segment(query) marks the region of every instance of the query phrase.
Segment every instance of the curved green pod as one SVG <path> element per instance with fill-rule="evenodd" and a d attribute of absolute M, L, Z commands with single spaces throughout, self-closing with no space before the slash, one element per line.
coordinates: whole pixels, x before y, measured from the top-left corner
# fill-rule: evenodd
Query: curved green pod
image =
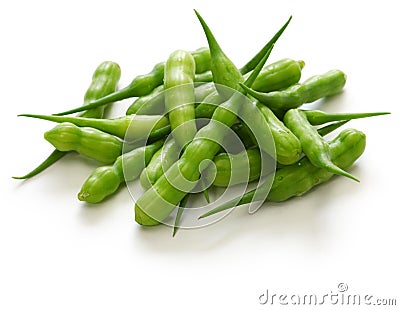
<path fill-rule="evenodd" d="M 157 114 L 163 114 L 165 109 L 164 103 L 165 99 L 164 94 L 164 85 L 161 85 L 155 88 L 154 88 L 152 92 L 147 95 L 138 98 L 130 105 L 126 111 L 125 115 L 140 114 L 150 115 Z"/>
<path fill-rule="evenodd" d="M 214 83 L 217 85 L 217 89 L 220 95 L 226 99 L 227 99 L 230 94 L 226 94 L 222 88 L 218 89 L 218 85 L 223 85 L 235 89 L 239 90 L 240 88 L 238 85 L 239 82 L 244 81 L 243 77 L 241 73 L 236 67 L 233 63 L 226 55 L 220 47 L 209 27 L 199 13 L 195 10 L 197 17 L 200 22 L 206 36 L 208 43 L 210 51 L 211 56 L 210 65 Z"/>
<path fill-rule="evenodd" d="M 300 141 L 304 153 L 309 159 L 312 164 L 318 167 L 323 168 L 333 173 L 345 176 L 358 182 L 358 179 L 349 173 L 337 166 L 332 162 L 329 145 L 318 133 L 316 129 L 309 123 L 304 113 L 297 109 L 291 109 L 284 115 L 284 123 Z"/>
<path fill-rule="evenodd" d="M 241 85 L 247 93 L 272 109 L 285 110 L 296 108 L 305 103 L 310 103 L 322 98 L 334 95 L 341 92 L 346 82 L 346 76 L 341 70 L 330 70 L 324 74 L 313 76 L 302 83 L 291 86 L 284 90 L 265 93 L 260 92 L 243 85 Z"/>
<path fill-rule="evenodd" d="M 165 106 L 171 127 L 171 131 L 172 135 L 178 144 L 183 147 L 189 143 L 195 137 L 197 130 L 195 120 L 195 95 L 194 86 L 195 64 L 193 57 L 190 53 L 182 50 L 177 50 L 170 55 L 165 66 L 164 84 L 165 94 Z"/>
<path fill-rule="evenodd" d="M 163 145 L 163 139 L 152 144 L 137 148 L 118 157 L 115 161 L 113 165 L 99 167 L 94 170 L 84 182 L 78 195 L 79 200 L 91 203 L 99 203 L 112 194 L 119 188 L 121 183 L 135 180 L 140 174 L 156 151 Z"/>
<path fill-rule="evenodd" d="M 195 72 L 196 74 L 200 74 L 206 72 L 210 70 L 210 66 L 211 58 L 210 51 L 208 47 L 201 47 L 191 53 L 191 57 L 192 56 L 195 63 Z"/>
<path fill-rule="evenodd" d="M 267 107 L 257 102 L 256 104 L 258 108 L 261 112 L 269 126 L 275 145 L 276 158 L 277 162 L 281 164 L 288 165 L 292 164 L 298 161 L 302 153 L 302 146 L 299 139 L 293 133 L 283 122 L 279 120 L 271 110 Z"/>
<path fill-rule="evenodd" d="M 273 183 L 271 188 L 266 188 L 269 192 L 266 201 L 279 202 L 287 200 L 293 197 L 303 195 L 319 184 L 326 182 L 332 178 L 334 174 L 325 169 L 314 166 L 306 156 L 298 162 L 298 163 L 278 169 L 275 174 Z M 329 144 L 332 161 L 339 167 L 346 170 L 351 167 L 356 160 L 361 156 L 365 149 L 366 143 L 366 137 L 364 133 L 355 129 L 345 129 L 333 140 Z M 255 189 L 240 197 L 231 200 L 203 214 L 200 219 L 234 207 L 259 200 L 255 195 Z M 263 187 L 260 187 L 260 197 L 263 197 Z"/>
<path fill-rule="evenodd" d="M 92 80 L 84 96 L 84 105 L 88 105 L 90 103 L 115 91 L 117 87 L 121 74 L 121 69 L 117 63 L 110 61 L 103 62 L 97 67 L 92 76 Z M 12 178 L 19 179 L 28 179 L 38 174 L 43 171 L 63 157 L 66 153 L 55 149 L 45 160 L 34 169 L 25 175 Z M 81 113 L 80 116 L 90 118 L 102 118 L 104 113 L 104 106 L 103 106 L 87 110 Z"/>
<path fill-rule="evenodd" d="M 102 163 L 108 164 L 112 163 L 122 154 L 123 142 L 114 136 L 93 128 L 87 127 L 79 127 L 73 124 L 65 122 L 58 125 L 44 134 L 44 138 L 49 142 L 57 149 L 64 152 L 69 151 L 75 151 L 86 157 L 94 159 Z"/>
<path fill-rule="evenodd" d="M 154 185 L 159 178 L 163 175 L 164 171 L 168 170 L 179 158 L 180 149 L 174 139 L 170 139 L 155 153 L 146 167 L 142 172 L 140 176 L 140 183 L 143 188 L 147 190 L 153 185 Z"/>
<path fill-rule="evenodd" d="M 261 173 L 261 155 L 258 148 L 245 150 L 237 154 L 233 154 L 221 153 L 214 157 L 214 162 L 216 170 L 216 174 L 212 184 L 218 187 L 224 187 L 236 185 L 238 184 L 251 182 L 258 179 Z M 235 167 L 235 172 L 232 174 L 232 167 Z"/>
<path fill-rule="evenodd" d="M 126 115 L 136 114 L 141 115 L 157 115 L 165 113 L 165 98 L 164 85 L 161 85 L 156 88 L 148 95 L 137 98 L 128 108 L 126 112 Z M 215 91 L 216 91 L 215 87 L 213 83 L 196 83 L 194 91 L 195 97 L 195 103 L 202 102 L 206 96 Z"/>
<path fill-rule="evenodd" d="M 83 107 L 111 93 L 116 91 L 121 75 L 121 71 L 120 67 L 117 63 L 110 61 L 104 61 L 97 67 L 92 76 L 92 80 L 90 85 L 87 90 L 84 96 L 84 102 Z M 78 116 L 89 118 L 103 118 L 105 106 L 99 107 L 83 111 Z"/>
<path fill-rule="evenodd" d="M 252 89 L 262 92 L 268 92 L 277 91 L 288 87 L 294 84 L 298 83 L 301 77 L 302 70 L 305 64 L 302 60 L 297 61 L 289 58 L 285 58 L 270 64 L 263 68 L 259 75 L 252 85 Z"/>

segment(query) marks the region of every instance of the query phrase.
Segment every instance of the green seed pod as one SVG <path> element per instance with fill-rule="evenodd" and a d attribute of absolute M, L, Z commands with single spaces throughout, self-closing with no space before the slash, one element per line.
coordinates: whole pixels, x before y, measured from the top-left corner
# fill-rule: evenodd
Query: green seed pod
<path fill-rule="evenodd" d="M 115 91 L 117 87 L 121 74 L 120 66 L 117 63 L 109 61 L 105 61 L 98 66 L 93 74 L 91 82 L 84 96 L 84 105 L 88 105 L 90 103 Z M 45 160 L 34 169 L 23 176 L 12 178 L 19 179 L 28 179 L 38 174 L 43 171 L 63 157 L 66 153 L 55 149 Z M 87 110 L 80 114 L 81 117 L 92 118 L 102 118 L 104 113 L 104 106 L 103 106 Z"/>
<path fill-rule="evenodd" d="M 297 109 L 291 109 L 284 115 L 284 123 L 300 141 L 304 153 L 309 159 L 312 164 L 318 167 L 323 168 L 333 173 L 345 176 L 358 182 L 358 179 L 342 169 L 338 167 L 332 162 L 330 152 L 329 145 L 319 134 L 315 128 L 308 121 L 304 113 Z"/>
<path fill-rule="evenodd" d="M 149 163 L 146 167 L 142 172 L 140 176 L 140 182 L 142 187 L 147 190 L 153 185 L 154 185 L 159 178 L 163 175 L 164 171 L 168 170 L 172 165 L 175 162 L 179 159 L 179 154 L 180 150 L 175 140 L 171 139 L 165 143 L 163 147 L 158 150 L 151 159 Z"/>
<path fill-rule="evenodd" d="M 262 69 L 259 75 L 253 84 L 252 89 L 262 92 L 268 92 L 280 90 L 288 87 L 294 84 L 298 83 L 301 77 L 301 73 L 304 66 L 304 61 L 297 61 L 289 58 L 285 58 L 270 64 Z"/>
<path fill-rule="evenodd" d="M 84 96 L 84 106 L 115 91 L 117 87 L 121 74 L 121 70 L 118 64 L 114 62 L 109 61 L 105 61 L 100 64 L 97 68 L 93 74 L 91 83 Z M 96 108 L 84 111 L 78 116 L 89 118 L 103 118 L 105 106 L 101 106 Z"/>
<path fill-rule="evenodd" d="M 331 70 L 324 74 L 314 76 L 308 79 L 301 84 L 296 84 L 284 90 L 265 93 L 259 92 L 244 85 L 241 85 L 246 92 L 258 100 L 272 109 L 281 109 L 286 110 L 299 107 L 305 103 L 310 103 L 322 98 L 325 97 L 334 95 L 341 92 L 346 82 L 346 76 L 341 70 Z"/>
<path fill-rule="evenodd" d="M 233 186 L 238 184 L 251 182 L 258 179 L 260 177 L 261 167 L 261 157 L 259 149 L 249 149 L 236 154 L 231 154 L 223 153 L 219 154 L 214 158 L 214 162 L 216 170 L 216 174 L 213 183 L 214 186 L 221 187 Z M 232 171 L 231 167 L 235 167 L 235 171 L 232 175 Z"/>
<path fill-rule="evenodd" d="M 79 127 L 71 123 L 66 122 L 58 125 L 44 134 L 44 138 L 60 151 L 76 151 L 82 155 L 106 164 L 113 163 L 120 154 L 121 156 L 123 143 L 117 138 L 111 135 L 90 127 Z"/>
<path fill-rule="evenodd" d="M 144 115 L 157 115 L 165 113 L 165 98 L 164 85 L 160 85 L 160 86 L 156 88 L 148 95 L 137 98 L 127 110 L 125 115 L 137 114 Z M 213 83 L 203 83 L 202 85 L 196 86 L 194 90 L 196 102 L 201 102 L 212 92 L 216 91 L 215 87 Z"/>
<path fill-rule="evenodd" d="M 165 65 L 164 88 L 166 90 L 165 95 L 165 106 L 168 113 L 169 120 L 171 127 L 171 131 L 174 138 L 179 145 L 183 147 L 193 139 L 197 131 L 195 120 L 195 110 L 194 106 L 195 100 L 194 83 L 195 67 L 195 63 L 191 54 L 185 51 L 177 50 L 170 55 Z"/>
<path fill-rule="evenodd" d="M 202 47 L 192 52 L 191 53 L 195 62 L 195 73 L 199 74 L 207 71 L 210 70 L 211 55 L 208 47 Z"/>
<path fill-rule="evenodd" d="M 240 90 L 238 83 L 244 80 L 242 74 L 236 67 L 233 63 L 225 54 L 219 45 L 207 24 L 197 11 L 195 9 L 195 12 L 202 26 L 208 42 L 211 56 L 211 69 L 214 83 L 217 85 L 217 89 L 221 96 L 227 99 L 227 94 L 224 94 L 224 89 L 218 89 L 218 85 L 223 85 L 235 89 Z M 232 94 L 228 94 L 229 97 Z"/>
<path fill-rule="evenodd" d="M 126 181 L 128 182 L 136 179 L 154 154 L 162 145 L 163 141 L 161 140 L 149 145 L 138 148 L 133 150 L 118 157 L 112 166 L 105 166 L 96 168 L 85 181 L 78 195 L 79 200 L 91 203 L 96 203 L 100 202 L 115 192 L 119 188 L 120 184 Z"/>
<path fill-rule="evenodd" d="M 302 153 L 302 147 L 300 142 L 298 138 L 287 128 L 283 122 L 279 120 L 271 110 L 265 106 L 257 102 L 257 106 L 263 115 L 265 119 L 269 126 L 272 136 L 274 140 L 276 151 L 276 159 L 278 163 L 286 165 L 292 164 L 298 161 Z"/>
<path fill-rule="evenodd" d="M 158 114 L 162 114 L 164 111 L 164 85 L 160 85 L 154 89 L 150 94 L 137 98 L 128 108 L 125 115 L 140 114 L 145 114 L 149 115 Z"/>
<path fill-rule="evenodd" d="M 325 169 L 322 169 L 312 165 L 308 158 L 304 158 L 299 164 L 284 168 L 277 171 L 274 182 L 268 196 L 268 201 L 280 202 L 295 196 L 301 196 L 317 185 L 329 180 L 334 174 Z M 365 149 L 366 142 L 366 138 L 365 134 L 354 129 L 344 129 L 330 144 L 330 151 L 333 162 L 342 169 L 347 169 L 361 156 Z"/>
<path fill-rule="evenodd" d="M 240 197 L 231 200 L 203 214 L 200 219 L 237 206 L 260 200 L 258 197 L 265 197 L 265 190 L 269 191 L 266 201 L 282 202 L 292 197 L 303 195 L 319 184 L 324 183 L 335 175 L 325 169 L 314 166 L 306 156 L 298 162 L 298 163 L 278 169 L 275 174 L 273 183 L 271 189 L 268 182 L 266 182 L 266 187 L 261 186 L 257 191 L 253 190 Z M 331 156 L 333 162 L 342 169 L 348 169 L 361 156 L 365 149 L 366 143 L 366 138 L 365 134 L 355 129 L 345 129 L 332 141 L 329 143 Z"/>

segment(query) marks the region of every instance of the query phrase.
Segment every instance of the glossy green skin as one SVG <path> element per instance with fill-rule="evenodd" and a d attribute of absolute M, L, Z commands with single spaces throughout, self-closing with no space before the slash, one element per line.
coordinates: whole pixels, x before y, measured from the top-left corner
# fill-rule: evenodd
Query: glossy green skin
<path fill-rule="evenodd" d="M 262 69 L 259 75 L 252 86 L 252 89 L 262 92 L 270 92 L 280 90 L 288 87 L 299 82 L 304 65 L 304 61 L 297 61 L 289 58 L 285 58 L 270 64 Z"/>
<path fill-rule="evenodd" d="M 191 53 L 195 63 L 195 72 L 196 74 L 200 74 L 206 72 L 210 70 L 210 66 L 211 58 L 210 51 L 208 47 L 202 47 L 192 52 Z"/>
<path fill-rule="evenodd" d="M 276 91 L 288 87 L 298 82 L 301 77 L 301 71 L 304 66 L 304 61 L 297 61 L 286 58 L 264 67 L 254 82 L 252 88 L 256 90 L 265 91 L 263 92 Z M 216 93 L 212 93 L 207 97 L 205 98 L 203 103 L 199 104 L 196 108 L 196 117 L 210 118 L 216 107 L 222 101 L 222 97 L 219 101 Z M 249 77 L 245 74 L 245 78 Z"/>
<path fill-rule="evenodd" d="M 236 67 L 233 63 L 225 54 L 220 47 L 210 29 L 204 20 L 196 10 L 195 12 L 203 29 L 207 39 L 211 55 L 211 60 L 210 64 L 214 82 L 217 86 L 217 90 L 222 97 L 226 99 L 231 95 L 226 93 L 223 88 L 219 88 L 218 85 L 223 85 L 229 87 L 233 89 L 239 89 L 238 82 L 242 82 L 244 80 L 242 74 Z"/>
<path fill-rule="evenodd" d="M 47 116 L 47 115 L 22 114 L 19 116 L 24 116 L 42 119 L 61 123 L 66 122 L 74 124 L 81 127 L 89 127 L 94 128 L 126 140 L 137 140 L 146 139 L 151 132 L 168 125 L 169 125 L 168 118 L 158 115 L 132 115 L 120 117 L 112 119 L 96 119 L 80 117 L 59 116 L 51 115 Z"/>
<path fill-rule="evenodd" d="M 168 170 L 179 158 L 180 151 L 174 139 L 171 139 L 160 149 L 156 152 L 150 162 L 140 175 L 140 182 L 142 187 L 147 190 L 163 175 L 164 171 Z M 237 123 L 232 126 L 232 130 L 238 135 L 246 148 L 256 145 L 253 140 L 255 138 L 250 136 L 251 132 L 249 128 L 245 128 L 245 125 L 241 123 Z M 226 183 L 222 176 L 227 174 L 226 168 L 226 164 L 224 160 L 226 156 L 219 154 L 214 158 L 217 168 L 217 179 L 218 179 L 217 183 L 222 184 Z M 251 167 L 250 179 L 254 180 L 256 174 L 260 175 L 260 171 L 256 172 L 257 168 L 252 163 L 252 158 L 257 156 L 255 153 L 260 151 L 249 150 L 249 156 Z M 244 157 L 244 155 L 234 155 L 235 161 L 238 161 L 239 159 Z M 221 163 L 221 169 L 218 171 L 219 163 Z M 244 163 L 237 166 L 243 167 Z M 258 162 L 262 159 L 258 158 Z M 253 160 L 257 162 L 257 159 Z"/>
<path fill-rule="evenodd" d="M 273 183 L 271 189 L 266 181 L 267 188 L 260 187 L 258 194 L 253 190 L 240 197 L 232 200 L 202 215 L 201 218 L 232 208 L 236 206 L 245 204 L 261 200 L 257 197 L 265 197 L 265 190 L 269 191 L 266 201 L 281 202 L 289 199 L 293 197 L 303 195 L 319 184 L 326 182 L 335 175 L 325 169 L 314 166 L 306 156 L 298 162 L 298 163 L 278 169 L 275 174 Z M 361 156 L 365 149 L 366 143 L 366 138 L 365 134 L 355 129 L 345 129 L 332 141 L 329 144 L 332 161 L 342 169 L 349 169 L 357 159 Z"/>
<path fill-rule="evenodd" d="M 195 82 L 199 83 L 208 82 L 212 82 L 213 80 L 213 76 L 211 71 L 206 71 L 202 73 L 200 73 L 195 75 Z"/>
<path fill-rule="evenodd" d="M 276 158 L 277 162 L 281 164 L 288 165 L 292 164 L 298 161 L 302 153 L 302 146 L 298 138 L 287 128 L 283 122 L 279 120 L 271 110 L 267 107 L 257 102 L 256 104 L 258 108 L 261 112 L 265 119 L 268 125 L 272 135 L 275 144 L 276 154 Z"/>
<path fill-rule="evenodd" d="M 213 185 L 223 187 L 225 187 L 242 183 L 247 183 L 258 179 L 261 174 L 261 154 L 258 148 L 252 148 L 230 156 L 226 153 L 220 153 L 213 159 L 216 166 L 216 176 Z M 335 123 L 328 125 L 318 129 L 318 132 L 322 137 L 330 133 L 348 122 L 346 121 L 340 121 Z M 263 171 L 263 175 L 266 175 L 275 171 L 275 164 L 270 167 L 268 167 Z M 237 178 L 231 180 L 232 171 L 232 167 L 235 167 L 235 175 Z M 251 137 L 246 137 L 248 144 L 251 140 Z M 232 166 L 230 162 L 230 157 L 232 161 Z M 233 129 L 236 124 L 231 128 Z M 247 179 L 247 173 L 249 177 Z"/>
<path fill-rule="evenodd" d="M 99 65 L 93 74 L 91 83 L 86 92 L 84 96 L 84 106 L 90 104 L 90 103 L 111 93 L 115 92 L 121 75 L 121 70 L 118 64 L 114 62 L 109 61 L 105 61 Z M 84 111 L 77 116 L 83 117 L 90 118 L 103 118 L 104 114 L 104 106 Z"/>
<path fill-rule="evenodd" d="M 148 226 L 157 225 L 168 216 L 185 196 L 190 191 L 195 187 L 200 176 L 200 163 L 204 160 L 212 160 L 219 151 L 221 143 L 227 132 L 227 128 L 221 127 L 220 123 L 230 128 L 237 120 L 237 114 L 243 105 L 246 99 L 243 95 L 236 93 L 218 107 L 217 107 L 209 124 L 201 128 L 197 133 L 192 142 L 188 144 L 180 159 L 175 163 L 158 179 L 156 183 L 137 200 L 135 206 L 135 219 L 137 223 Z M 271 48 L 257 66 L 245 83 L 250 86 L 252 84 L 264 65 L 271 51 Z M 212 57 L 213 57 L 212 47 L 210 48 Z"/>
<path fill-rule="evenodd" d="M 163 174 L 167 170 L 178 160 L 180 151 L 179 147 L 174 139 L 171 139 L 165 143 L 163 147 L 158 150 L 151 159 L 149 163 L 146 167 L 142 172 L 140 176 L 140 182 L 142 187 L 146 190 L 156 183 L 156 182 Z"/>
<path fill-rule="evenodd" d="M 172 136 L 181 147 L 183 147 L 193 139 L 197 131 L 195 120 L 195 109 L 194 105 L 195 101 L 194 80 L 195 70 L 195 63 L 191 54 L 185 51 L 177 50 L 170 55 L 165 66 L 164 86 L 165 92 L 165 107 L 168 112 L 169 121 L 171 126 Z"/>
<path fill-rule="evenodd" d="M 58 113 L 55 115 L 65 115 L 96 108 L 100 106 L 105 105 L 111 102 L 118 101 L 133 97 L 139 97 L 147 95 L 156 87 L 163 84 L 165 62 L 157 63 L 148 74 L 136 76 L 129 85 L 115 92 L 91 102 L 89 105 Z M 209 50 L 205 48 L 201 48 L 191 53 L 194 57 L 195 61 L 200 61 L 196 64 L 196 68 L 199 68 L 199 73 L 203 73 L 203 70 L 210 70 L 209 56 L 210 54 Z"/>
<path fill-rule="evenodd" d="M 298 107 L 305 103 L 309 103 L 325 97 L 334 95 L 341 92 L 346 82 L 346 76 L 341 70 L 332 70 L 321 75 L 317 75 L 310 78 L 300 84 L 296 84 L 282 91 L 275 91 L 267 93 L 262 93 L 249 88 L 245 86 L 242 86 L 249 94 L 264 104 L 273 109 L 281 109 L 286 110 Z"/>
<path fill-rule="evenodd" d="M 137 114 L 141 115 L 146 114 L 146 115 L 163 114 L 165 110 L 165 100 L 164 85 L 161 85 L 156 88 L 148 95 L 137 98 L 127 110 L 125 115 Z M 195 102 L 202 102 L 206 96 L 215 91 L 216 91 L 215 87 L 213 83 L 203 83 L 202 85 L 196 86 L 194 90 L 195 94 Z"/>
<path fill-rule="evenodd" d="M 254 135 L 251 130 L 247 125 L 240 121 L 236 123 L 231 127 L 231 128 L 240 139 L 246 149 L 256 146 L 257 146 L 257 141 Z"/>
<path fill-rule="evenodd" d="M 215 179 L 213 181 L 213 185 L 219 187 L 226 187 L 249 182 L 256 180 L 260 177 L 261 169 L 261 155 L 259 149 L 251 149 L 245 150 L 237 154 L 219 153 L 213 160 L 215 165 L 216 171 Z M 235 169 L 232 175 L 232 167 L 236 168 Z"/>
<path fill-rule="evenodd" d="M 332 162 L 330 153 L 329 144 L 319 135 L 317 130 L 308 121 L 304 113 L 297 109 L 291 109 L 284 115 L 284 123 L 300 141 L 304 153 L 309 159 L 312 164 L 318 167 L 323 168 L 333 173 L 345 176 L 358 181 L 355 177 L 338 167 Z"/>
<path fill-rule="evenodd" d="M 84 106 L 115 91 L 117 87 L 121 74 L 120 66 L 117 63 L 109 61 L 105 61 L 98 66 L 93 74 L 91 83 L 86 92 L 84 98 Z M 30 172 L 23 176 L 19 177 L 12 177 L 18 179 L 28 179 L 38 174 L 43 171 L 63 157 L 66 153 L 55 149 L 43 162 Z M 90 118 L 102 118 L 104 113 L 104 105 L 93 109 L 87 110 L 81 113 L 80 116 Z"/>
<path fill-rule="evenodd" d="M 102 163 L 107 164 L 113 163 L 122 153 L 123 143 L 121 140 L 109 134 L 93 128 L 87 127 L 79 127 L 71 123 L 64 122 L 58 125 L 44 134 L 44 138 L 49 142 L 57 149 L 61 151 L 75 151 L 86 157 L 94 159 Z"/>
<path fill-rule="evenodd" d="M 304 62 L 291 59 L 285 58 L 265 66 L 257 77 L 253 84 L 252 89 L 264 92 L 268 92 L 280 90 L 296 84 L 301 79 L 301 71 L 304 66 Z M 159 94 L 164 90 L 162 85 L 155 88 L 149 95 L 140 97 L 129 107 L 126 113 L 127 115 L 139 113 L 142 114 L 161 114 L 164 109 L 164 96 Z M 214 83 L 207 83 L 195 88 L 195 92 L 196 102 L 201 102 L 196 108 L 196 117 L 210 118 L 216 107 L 215 105 L 206 104 L 206 97 L 210 95 L 211 103 L 219 104 L 223 100 L 214 100 L 216 97 Z M 195 80 L 196 82 L 201 80 L 208 81 L 212 81 L 212 73 L 208 70 L 201 79 L 197 74 Z M 247 74 L 243 77 L 247 78 L 250 74 Z M 207 73 L 209 76 L 205 77 Z"/>
<path fill-rule="evenodd" d="M 137 98 L 128 108 L 125 114 L 127 115 L 138 114 L 145 114 L 150 115 L 157 114 L 161 114 L 165 111 L 164 100 L 164 84 L 154 88 L 150 94 Z"/>
<path fill-rule="evenodd" d="M 314 166 L 308 158 L 303 158 L 298 164 L 278 170 L 275 176 L 275 179 L 268 195 L 268 201 L 280 202 L 295 196 L 301 196 L 317 185 L 327 181 L 335 174 L 325 169 Z M 361 156 L 365 149 L 366 143 L 366 138 L 365 134 L 354 129 L 346 129 L 340 133 L 340 135 L 330 143 L 330 151 L 332 160 L 336 165 L 342 169 L 347 169 Z"/>
<path fill-rule="evenodd" d="M 159 141 L 152 144 L 135 149 L 118 157 L 112 166 L 105 166 L 96 168 L 85 181 L 78 195 L 79 200 L 91 203 L 99 203 L 112 194 L 118 189 L 121 183 L 135 180 L 140 174 L 156 151 L 162 146 L 163 141 Z"/>

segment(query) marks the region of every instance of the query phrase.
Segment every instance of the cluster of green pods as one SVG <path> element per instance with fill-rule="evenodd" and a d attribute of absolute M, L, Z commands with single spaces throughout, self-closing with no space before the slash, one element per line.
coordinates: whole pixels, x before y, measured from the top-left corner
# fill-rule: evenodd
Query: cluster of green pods
<path fill-rule="evenodd" d="M 91 83 L 85 95 L 83 106 L 51 115 L 23 114 L 19 115 L 59 123 L 56 127 L 46 132 L 43 137 L 55 147 L 55 151 L 39 166 L 24 176 L 15 178 L 25 179 L 37 175 L 72 150 L 98 162 L 99 166 L 84 181 L 77 199 L 89 203 L 99 203 L 117 191 L 122 184 L 137 180 L 145 191 L 134 203 L 135 221 L 141 225 L 149 226 L 161 224 L 176 210 L 175 233 L 191 193 L 200 186 L 209 201 L 208 191 L 218 187 L 227 188 L 240 184 L 251 184 L 271 175 L 272 182 L 259 182 L 256 188 L 205 213 L 199 217 L 204 218 L 239 205 L 267 201 L 280 202 L 304 194 L 317 185 L 327 181 L 337 174 L 358 181 L 348 170 L 363 153 L 366 143 L 365 134 L 355 129 L 345 128 L 330 142 L 324 137 L 353 119 L 389 114 L 386 112 L 356 113 L 330 113 L 303 108 L 304 104 L 341 93 L 346 83 L 346 73 L 336 69 L 301 81 L 305 61 L 286 58 L 270 63 L 266 63 L 275 45 L 291 21 L 291 17 L 258 52 L 240 69 L 233 63 L 221 47 L 203 17 L 195 11 L 209 46 L 191 52 L 179 49 L 171 53 L 166 62 L 157 63 L 149 74 L 136 76 L 128 86 L 118 90 L 117 85 L 121 74 L 119 66 L 113 62 L 104 62 L 96 69 Z M 132 97 L 137 97 L 122 116 L 111 119 L 103 119 L 104 107 L 109 103 Z M 235 135 L 241 148 L 234 151 L 226 149 L 225 144 L 231 134 Z M 67 115 L 82 112 L 74 116 Z"/>

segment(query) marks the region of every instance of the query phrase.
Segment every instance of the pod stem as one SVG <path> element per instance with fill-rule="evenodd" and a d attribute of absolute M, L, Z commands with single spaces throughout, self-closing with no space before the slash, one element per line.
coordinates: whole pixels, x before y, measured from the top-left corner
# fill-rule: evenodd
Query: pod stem
<path fill-rule="evenodd" d="M 63 152 L 56 149 L 43 161 L 43 162 L 34 169 L 28 173 L 22 176 L 14 176 L 11 178 L 18 179 L 27 179 L 32 177 L 38 174 L 43 171 L 63 157 L 67 152 Z"/>
<path fill-rule="evenodd" d="M 334 113 L 330 114 L 322 111 L 314 110 L 301 110 L 306 116 L 308 121 L 313 125 L 320 125 L 328 122 L 337 121 L 341 121 L 348 120 L 365 118 L 370 117 L 390 114 L 390 112 L 377 112 L 355 113 Z"/>
<path fill-rule="evenodd" d="M 87 110 L 92 109 L 105 105 L 109 103 L 118 101 L 132 97 L 132 90 L 129 84 L 128 86 L 117 91 L 92 102 L 89 104 L 59 113 L 53 114 L 59 116 L 71 114 Z"/>
<path fill-rule="evenodd" d="M 185 208 L 190 195 L 188 193 L 181 201 L 179 205 L 179 207 L 176 216 L 173 229 L 173 237 L 175 236 L 179 228 L 180 219 L 181 219 L 184 209 Z"/>
<path fill-rule="evenodd" d="M 272 50 L 274 46 L 274 44 L 272 44 L 267 50 L 264 56 L 263 57 L 254 69 L 248 78 L 245 80 L 244 85 L 247 86 L 251 87 L 254 82 L 259 74 L 270 55 Z"/>
<path fill-rule="evenodd" d="M 292 16 L 290 16 L 288 20 L 261 50 L 248 62 L 239 70 L 243 75 L 253 70 L 263 57 L 268 51 L 271 47 L 279 38 L 285 30 L 289 24 L 292 18 Z"/>

